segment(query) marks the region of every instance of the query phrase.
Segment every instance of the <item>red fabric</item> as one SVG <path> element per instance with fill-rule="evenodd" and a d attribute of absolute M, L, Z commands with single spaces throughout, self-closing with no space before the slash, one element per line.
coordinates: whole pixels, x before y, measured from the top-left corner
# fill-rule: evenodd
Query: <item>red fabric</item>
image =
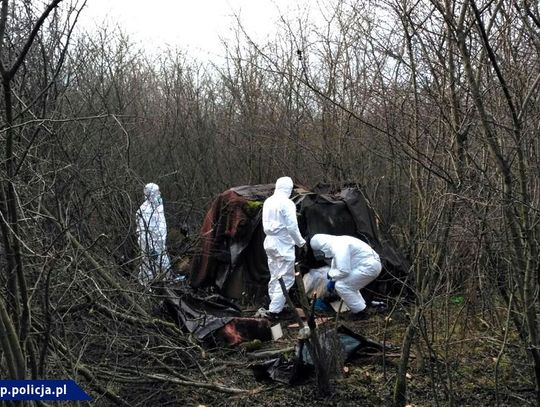
<path fill-rule="evenodd" d="M 229 190 L 220 194 L 213 202 L 204 219 L 201 230 L 201 252 L 194 257 L 191 273 L 191 286 L 195 288 L 207 285 L 207 281 L 211 283 L 215 282 L 215 275 L 217 271 L 217 262 L 220 259 L 227 263 L 228 247 L 229 240 L 240 232 L 247 219 L 247 215 L 244 209 L 248 200 L 233 191 Z"/>
<path fill-rule="evenodd" d="M 272 336 L 270 327 L 270 323 L 267 319 L 261 318 L 235 318 L 225 325 L 218 331 L 218 335 L 221 336 L 222 341 L 228 346 L 233 346 L 246 341 L 252 341 L 256 339 L 263 341 L 268 341 L 272 339 Z"/>

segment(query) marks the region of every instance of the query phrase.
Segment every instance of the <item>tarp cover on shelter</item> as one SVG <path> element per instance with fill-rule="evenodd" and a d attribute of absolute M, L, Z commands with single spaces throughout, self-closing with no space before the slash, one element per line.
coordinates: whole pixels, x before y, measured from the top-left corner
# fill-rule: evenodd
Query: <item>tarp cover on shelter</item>
<path fill-rule="evenodd" d="M 191 284 L 193 288 L 216 286 L 223 296 L 237 299 L 242 297 L 257 298 L 266 293 L 269 274 L 263 243 L 265 237 L 262 226 L 262 206 L 265 199 L 272 195 L 275 184 L 264 184 L 232 188 L 220 194 L 212 203 L 205 217 L 201 230 L 201 246 L 192 263 Z M 380 255 L 383 265 L 383 271 L 377 280 L 368 287 L 380 294 L 392 294 L 397 288 L 398 279 L 404 279 L 409 267 L 406 261 L 393 246 L 389 238 L 379 233 L 375 214 L 361 190 L 356 186 L 347 186 L 335 190 L 327 186 L 318 186 L 312 192 L 298 187 L 293 190 L 292 198 L 297 207 L 299 227 L 302 234 L 307 240 L 315 234 L 320 233 L 354 236 L 370 244 Z M 310 251 L 302 263 L 305 269 L 323 266 L 315 261 Z"/>

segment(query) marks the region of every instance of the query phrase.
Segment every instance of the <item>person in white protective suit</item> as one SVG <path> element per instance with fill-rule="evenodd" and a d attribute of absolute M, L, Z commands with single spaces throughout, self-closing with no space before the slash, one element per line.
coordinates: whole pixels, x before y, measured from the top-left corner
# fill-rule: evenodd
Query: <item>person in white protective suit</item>
<path fill-rule="evenodd" d="M 144 187 L 144 193 L 145 201 L 139 208 L 136 214 L 137 233 L 140 247 L 142 252 L 142 260 L 138 280 L 142 285 L 147 286 L 158 274 L 168 272 L 170 265 L 169 257 L 166 251 L 166 246 L 167 228 L 162 200 L 158 184 L 150 183 Z"/>
<path fill-rule="evenodd" d="M 295 245 L 302 248 L 306 242 L 299 231 L 296 214 L 296 206 L 290 198 L 293 188 L 293 180 L 289 177 L 281 177 L 276 182 L 274 194 L 265 201 L 263 205 L 262 217 L 263 227 L 266 237 L 264 241 L 264 246 L 268 259 L 268 265 L 270 272 L 270 279 L 268 287 L 268 292 L 270 299 L 269 312 L 271 317 L 280 313 L 283 309 L 286 301 L 278 280 L 281 276 L 288 291 L 294 283 L 295 277 L 294 265 L 295 261 Z"/>
<path fill-rule="evenodd" d="M 325 234 L 315 234 L 309 242 L 316 258 L 323 258 L 327 261 L 331 260 L 330 270 L 328 274 L 329 282 L 327 286 L 330 292 L 335 289 L 341 298 L 351 310 L 353 319 L 367 319 L 365 310 L 367 305 L 359 290 L 367 285 L 380 274 L 382 267 L 379 256 L 368 244 L 356 238 L 349 236 L 337 236 Z"/>

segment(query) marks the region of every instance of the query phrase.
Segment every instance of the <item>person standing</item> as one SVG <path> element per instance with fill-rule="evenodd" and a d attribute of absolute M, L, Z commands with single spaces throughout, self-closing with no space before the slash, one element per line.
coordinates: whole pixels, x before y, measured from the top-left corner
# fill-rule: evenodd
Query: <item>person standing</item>
<path fill-rule="evenodd" d="M 293 286 L 295 278 L 294 266 L 295 262 L 295 245 L 302 248 L 306 242 L 300 233 L 297 221 L 295 204 L 290 198 L 293 188 L 293 180 L 289 177 L 281 177 L 276 181 L 274 194 L 263 203 L 262 219 L 265 236 L 264 247 L 267 255 L 270 274 L 270 280 L 268 286 L 268 293 L 270 298 L 269 311 L 270 317 L 275 317 L 283 310 L 286 300 L 278 280 L 281 276 L 288 291 Z"/>
<path fill-rule="evenodd" d="M 310 245 L 315 257 L 319 260 L 331 261 L 331 266 L 328 275 L 329 281 L 327 285 L 329 293 L 335 289 L 341 298 L 351 310 L 353 319 L 367 319 L 368 317 L 365 311 L 367 305 L 359 290 L 367 285 L 381 274 L 382 267 L 379 256 L 368 244 L 359 239 L 349 236 L 337 236 L 325 234 L 315 234 L 310 241 Z"/>
<path fill-rule="evenodd" d="M 137 234 L 142 256 L 142 260 L 138 277 L 139 282 L 144 286 L 148 286 L 154 278 L 163 273 L 167 273 L 170 267 L 170 261 L 166 249 L 167 228 L 162 200 L 158 184 L 150 183 L 144 186 L 144 194 L 145 200 L 137 211 L 136 216 Z"/>

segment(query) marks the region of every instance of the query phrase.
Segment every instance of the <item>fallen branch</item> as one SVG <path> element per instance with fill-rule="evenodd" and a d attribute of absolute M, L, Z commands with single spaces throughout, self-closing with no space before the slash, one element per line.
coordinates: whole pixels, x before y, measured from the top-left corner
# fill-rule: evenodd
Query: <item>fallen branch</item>
<path fill-rule="evenodd" d="M 101 384 L 86 366 L 79 363 L 77 366 L 77 370 L 81 375 L 85 377 L 89 385 L 96 393 L 104 395 L 108 399 L 118 405 L 129 407 L 131 406 L 130 404 L 113 392 Z"/>
<path fill-rule="evenodd" d="M 94 307 L 105 314 L 108 315 L 112 318 L 117 318 L 131 324 L 138 325 L 148 326 L 153 328 L 157 326 L 166 329 L 171 330 L 174 334 L 179 335 L 183 335 L 182 331 L 180 331 L 176 325 L 170 322 L 155 318 L 147 319 L 134 316 L 121 312 L 112 309 L 101 303 L 97 302 L 92 302 L 90 307 Z"/>
<path fill-rule="evenodd" d="M 246 355 L 248 359 L 262 359 L 279 355 L 295 351 L 295 347 L 286 347 L 286 348 L 271 350 L 258 352 L 248 353 Z"/>
<path fill-rule="evenodd" d="M 148 374 L 142 373 L 141 375 L 148 378 L 168 383 L 178 384 L 183 386 L 204 388 L 206 389 L 228 394 L 254 394 L 258 393 L 261 389 L 246 390 L 248 389 L 241 389 L 219 384 L 214 383 L 210 383 L 190 381 L 182 380 L 174 377 L 158 374 Z"/>

